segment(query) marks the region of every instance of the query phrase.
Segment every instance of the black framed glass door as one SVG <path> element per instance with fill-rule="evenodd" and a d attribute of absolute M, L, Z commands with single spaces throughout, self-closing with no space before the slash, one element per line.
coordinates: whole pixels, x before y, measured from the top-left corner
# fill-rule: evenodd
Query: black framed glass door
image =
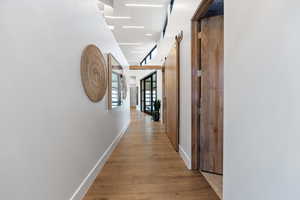
<path fill-rule="evenodd" d="M 141 105 L 141 111 L 142 111 L 148 114 L 152 115 L 152 114 L 154 110 L 154 101 L 158 100 L 157 99 L 157 73 L 155 72 L 153 73 L 141 80 L 140 84 L 141 84 Z"/>

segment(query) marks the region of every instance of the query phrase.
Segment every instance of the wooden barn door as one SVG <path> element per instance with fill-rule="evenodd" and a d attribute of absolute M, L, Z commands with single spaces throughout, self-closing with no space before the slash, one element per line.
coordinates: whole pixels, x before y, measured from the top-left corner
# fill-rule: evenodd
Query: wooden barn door
<path fill-rule="evenodd" d="M 224 83 L 223 79 L 224 57 L 224 20 L 223 16 L 217 16 L 206 18 L 201 20 L 201 32 L 199 36 L 201 40 L 201 85 L 200 120 L 200 170 L 218 174 L 223 174 L 223 105 Z"/>
<path fill-rule="evenodd" d="M 180 46 L 180 42 L 182 38 L 182 34 L 176 38 L 176 44 L 171 50 L 165 62 L 164 69 L 164 73 L 165 89 L 164 91 L 166 104 L 165 102 L 166 116 L 165 121 L 166 131 L 169 138 L 175 150 L 179 152 L 179 77 L 179 65 L 180 61 L 179 58 L 180 50 L 179 52 Z"/>

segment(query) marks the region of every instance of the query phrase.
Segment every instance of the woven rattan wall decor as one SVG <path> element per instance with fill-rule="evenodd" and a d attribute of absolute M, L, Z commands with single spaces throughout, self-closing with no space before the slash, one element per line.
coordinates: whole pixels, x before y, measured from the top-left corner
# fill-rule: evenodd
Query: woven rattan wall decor
<path fill-rule="evenodd" d="M 82 54 L 81 61 L 81 74 L 82 82 L 85 92 L 89 99 L 93 102 L 98 102 L 102 100 L 105 95 L 107 88 L 107 68 L 106 64 L 105 59 L 101 51 L 94 45 L 88 45 L 84 50 Z"/>

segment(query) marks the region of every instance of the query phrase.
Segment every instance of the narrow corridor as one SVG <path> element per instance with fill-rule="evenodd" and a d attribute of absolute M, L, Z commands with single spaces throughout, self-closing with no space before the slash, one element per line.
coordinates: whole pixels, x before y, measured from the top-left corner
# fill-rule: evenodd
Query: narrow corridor
<path fill-rule="evenodd" d="M 84 200 L 176 200 L 218 200 L 218 198 L 206 181 L 199 173 L 188 170 L 185 166 L 178 153 L 174 151 L 164 131 L 163 126 L 159 123 L 151 122 L 151 117 L 139 112 L 133 111 L 131 124 L 127 132 L 113 153 L 87 194 Z"/>

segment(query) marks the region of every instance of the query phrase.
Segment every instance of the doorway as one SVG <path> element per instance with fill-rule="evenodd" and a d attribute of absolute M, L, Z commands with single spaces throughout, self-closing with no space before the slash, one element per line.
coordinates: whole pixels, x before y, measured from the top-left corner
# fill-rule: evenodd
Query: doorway
<path fill-rule="evenodd" d="M 140 83 L 141 91 L 141 96 L 140 101 L 141 99 L 140 107 L 141 105 L 140 109 L 141 111 L 146 113 L 150 115 L 152 115 L 152 114 L 154 110 L 154 103 L 157 99 L 157 72 L 155 72 L 153 73 L 142 79 L 141 79 Z"/>
<path fill-rule="evenodd" d="M 224 0 L 203 0 L 200 5 L 192 20 L 192 168 L 201 172 L 209 180 L 212 176 L 216 180 L 222 182 L 223 168 L 223 111 L 224 105 L 223 101 L 224 93 L 224 20 Z M 221 187 L 219 182 L 218 187 Z"/>
<path fill-rule="evenodd" d="M 130 106 L 132 109 L 136 109 L 136 108 L 138 104 L 138 87 L 134 86 L 135 87 L 130 87 Z"/>

